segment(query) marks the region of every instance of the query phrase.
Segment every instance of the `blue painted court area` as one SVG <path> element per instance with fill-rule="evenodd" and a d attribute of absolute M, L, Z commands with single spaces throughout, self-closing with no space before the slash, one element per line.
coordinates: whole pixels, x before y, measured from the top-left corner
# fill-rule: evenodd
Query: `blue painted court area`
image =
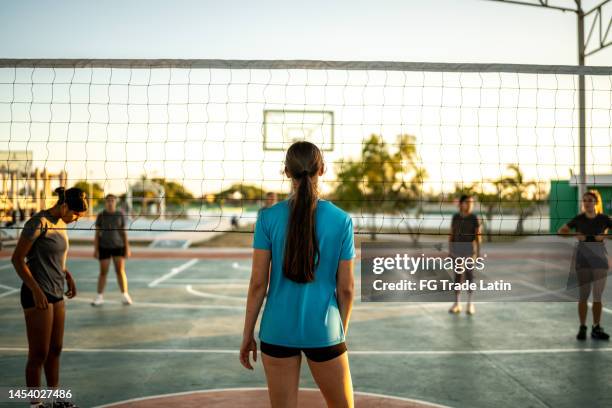
<path fill-rule="evenodd" d="M 355 390 L 415 399 L 456 407 L 612 407 L 612 347 L 607 343 L 597 343 L 590 340 L 579 344 L 575 339 L 577 324 L 575 303 L 478 303 L 475 316 L 449 315 L 447 303 L 361 303 L 357 298 L 347 341 Z M 130 290 L 135 302 L 131 307 L 121 305 L 114 275 L 110 272 L 105 305 L 95 308 L 89 304 L 95 293 L 98 265 L 94 259 L 70 259 L 67 266 L 76 278 L 79 291 L 76 299 L 67 302 L 67 319 L 61 375 L 63 387 L 72 389 L 78 403 L 85 408 L 144 396 L 200 390 L 266 386 L 264 372 L 259 360 L 253 373 L 242 368 L 238 360 L 250 266 L 249 258 L 222 259 L 129 259 L 127 265 Z M 8 260 L 0 261 L 0 386 L 22 387 L 27 347 L 24 321 L 17 290 L 20 282 Z M 303 365 L 301 387 L 316 387 L 307 369 Z M 612 310 L 605 309 L 604 326 L 612 327 Z M 19 404 L 4 404 L 13 408 Z"/>

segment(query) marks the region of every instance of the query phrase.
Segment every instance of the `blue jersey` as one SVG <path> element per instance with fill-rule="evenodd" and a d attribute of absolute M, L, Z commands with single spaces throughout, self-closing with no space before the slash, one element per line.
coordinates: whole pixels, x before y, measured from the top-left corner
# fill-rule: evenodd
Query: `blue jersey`
<path fill-rule="evenodd" d="M 261 211 L 256 223 L 253 248 L 271 251 L 271 268 L 267 298 L 260 325 L 259 337 L 261 341 L 276 345 L 305 348 L 310 347 L 323 347 L 344 342 L 344 332 L 336 296 L 336 276 L 340 260 L 351 260 L 355 255 L 352 219 L 348 214 L 328 201 L 319 198 L 315 212 L 315 227 L 320 255 L 319 264 L 315 270 L 313 281 L 308 283 L 297 283 L 285 277 L 282 271 L 290 207 L 287 200 L 282 201 L 271 207 Z"/>

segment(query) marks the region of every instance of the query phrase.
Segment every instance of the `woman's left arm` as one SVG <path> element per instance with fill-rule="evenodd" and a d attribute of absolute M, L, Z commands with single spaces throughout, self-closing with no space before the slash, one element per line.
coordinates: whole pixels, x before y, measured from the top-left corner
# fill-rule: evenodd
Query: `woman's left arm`
<path fill-rule="evenodd" d="M 249 353 L 253 352 L 253 360 L 257 361 L 257 345 L 254 336 L 255 325 L 265 296 L 267 291 L 269 278 L 271 254 L 270 250 L 254 249 L 253 257 L 252 270 L 248 293 L 247 300 L 242 343 L 240 351 L 240 361 L 243 366 L 248 369 L 253 369 L 249 359 Z"/>
<path fill-rule="evenodd" d="M 595 240 L 601 242 L 603 242 L 606 238 L 610 239 L 612 237 L 609 233 L 611 228 L 612 228 L 612 219 L 606 215 L 607 219 L 607 224 L 601 233 L 595 236 Z"/>
<path fill-rule="evenodd" d="M 67 269 L 65 269 L 66 277 L 66 282 L 68 287 L 68 291 L 66 293 L 67 297 L 70 299 L 74 298 L 76 296 L 77 292 L 76 284 L 72 275 Z"/>

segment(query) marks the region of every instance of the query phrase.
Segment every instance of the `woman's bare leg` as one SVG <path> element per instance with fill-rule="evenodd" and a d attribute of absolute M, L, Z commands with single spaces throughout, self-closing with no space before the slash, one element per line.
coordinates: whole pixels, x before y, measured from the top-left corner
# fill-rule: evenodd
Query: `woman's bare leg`
<path fill-rule="evenodd" d="M 105 288 L 107 277 L 108 272 L 110 264 L 110 258 L 106 258 L 108 259 L 104 259 L 100 260 L 100 270 L 98 280 L 97 289 L 97 293 L 99 294 L 103 294 Z"/>
<path fill-rule="evenodd" d="M 113 261 L 117 278 L 118 285 L 120 289 L 121 293 L 128 293 L 128 284 L 125 269 L 125 258 L 118 256 L 113 256 Z"/>
<path fill-rule="evenodd" d="M 301 355 L 293 357 L 281 358 L 274 357 L 261 353 L 264 368 L 268 385 L 268 390 L 271 406 L 273 408 L 290 408 L 297 407 L 297 401 L 300 375 Z"/>
<path fill-rule="evenodd" d="M 64 333 L 65 309 L 64 300 L 50 305 L 48 306 L 53 308 L 53 323 L 47 358 L 45 362 L 44 369 L 48 387 L 59 387 L 60 355 L 62 350 Z"/>
<path fill-rule="evenodd" d="M 26 377 L 26 385 L 29 387 L 40 387 L 41 383 L 41 373 L 48 356 L 53 325 L 53 315 L 54 309 L 52 304 L 49 304 L 47 309 L 28 308 L 24 310 L 28 343 L 28 356 L 25 373 Z"/>
<path fill-rule="evenodd" d="M 307 361 L 314 379 L 322 393 L 329 408 L 353 408 L 354 404 L 353 395 L 353 389 L 348 357 L 348 351 L 331 360 L 323 362 L 315 362 L 308 359 Z"/>

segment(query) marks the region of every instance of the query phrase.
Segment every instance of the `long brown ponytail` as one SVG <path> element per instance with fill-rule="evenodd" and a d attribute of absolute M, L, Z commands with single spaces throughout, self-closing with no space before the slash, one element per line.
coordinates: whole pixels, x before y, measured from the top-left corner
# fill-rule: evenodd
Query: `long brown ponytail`
<path fill-rule="evenodd" d="M 317 176 L 323 168 L 323 157 L 318 147 L 309 142 L 303 141 L 292 144 L 286 153 L 285 171 L 297 185 L 293 195 L 289 200 L 290 210 L 288 229 L 283 264 L 283 273 L 288 279 L 300 283 L 307 283 L 315 280 L 314 272 L 319 263 L 320 253 L 316 236 L 315 225 L 315 213 L 318 197 L 317 187 L 313 177 Z"/>

